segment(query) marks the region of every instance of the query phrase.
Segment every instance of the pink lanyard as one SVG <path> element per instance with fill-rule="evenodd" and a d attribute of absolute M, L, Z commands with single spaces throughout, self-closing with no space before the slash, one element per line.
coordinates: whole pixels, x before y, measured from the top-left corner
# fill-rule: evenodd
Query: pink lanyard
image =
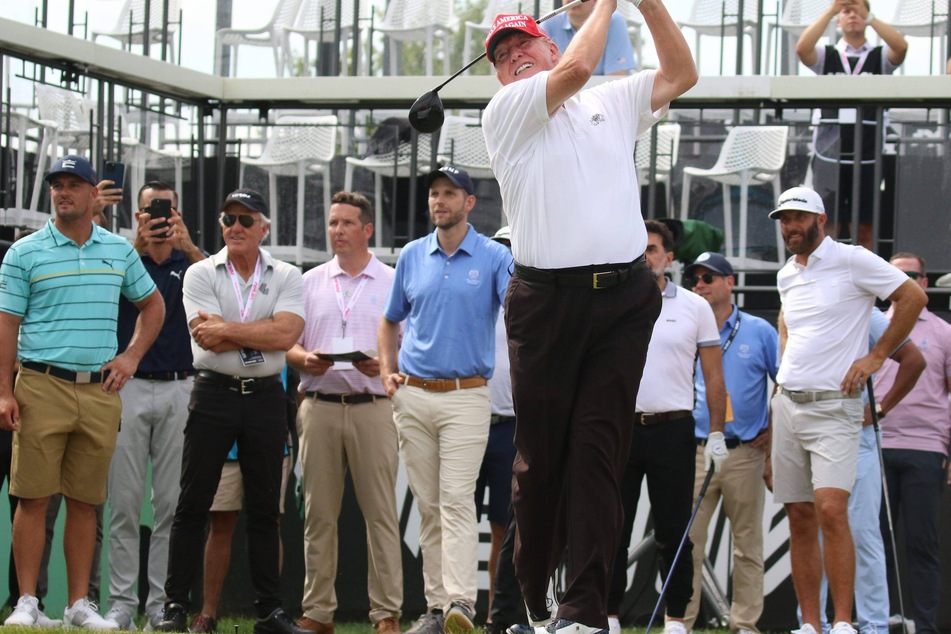
<path fill-rule="evenodd" d="M 241 288 L 236 271 L 230 260 L 226 262 L 236 295 L 239 312 L 240 322 L 245 323 L 250 313 L 251 307 L 257 291 L 261 274 L 261 258 L 258 256 L 252 280 L 252 284 L 247 302 L 244 302 Z"/>
<path fill-rule="evenodd" d="M 357 300 L 368 280 L 368 277 L 364 275 L 357 287 L 353 292 L 347 305 L 344 305 L 344 299 L 339 280 L 339 276 L 333 277 L 336 298 L 342 317 L 342 336 L 346 337 L 346 328 L 348 318 Z"/>

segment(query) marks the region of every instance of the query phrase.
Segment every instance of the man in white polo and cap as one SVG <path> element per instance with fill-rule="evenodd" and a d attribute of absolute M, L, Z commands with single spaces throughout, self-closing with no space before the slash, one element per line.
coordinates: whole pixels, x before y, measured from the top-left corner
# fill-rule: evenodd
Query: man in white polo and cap
<path fill-rule="evenodd" d="M 824 566 L 834 604 L 833 634 L 854 634 L 851 622 L 856 556 L 847 518 L 848 501 L 854 480 L 864 410 L 860 394 L 867 380 L 908 335 L 927 299 L 921 288 L 895 267 L 863 248 L 839 243 L 824 235 L 827 219 L 821 197 L 811 188 L 795 187 L 783 193 L 770 217 L 779 221 L 786 248 L 793 254 L 776 278 L 782 304 L 779 325 L 782 354 L 777 379 L 778 389 L 772 400 L 773 422 L 772 458 L 775 500 L 784 504 L 790 527 L 790 555 L 794 585 L 802 612 L 801 634 L 814 634 L 820 630 L 819 586 Z M 869 321 L 867 317 L 876 297 L 892 302 L 893 316 L 890 324 L 870 352 L 868 348 Z M 824 549 L 820 549 L 819 530 L 823 535 Z"/>

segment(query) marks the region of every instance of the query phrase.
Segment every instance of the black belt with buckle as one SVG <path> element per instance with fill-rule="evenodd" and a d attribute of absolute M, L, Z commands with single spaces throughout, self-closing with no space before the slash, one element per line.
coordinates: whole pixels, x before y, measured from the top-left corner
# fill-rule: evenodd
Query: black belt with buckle
<path fill-rule="evenodd" d="M 74 371 L 51 365 L 33 362 L 25 361 L 21 363 L 21 367 L 25 368 L 63 380 L 78 384 L 95 384 L 102 383 L 107 374 L 99 371 L 94 372 Z"/>
<path fill-rule="evenodd" d="M 728 449 L 732 449 L 736 448 L 741 445 L 750 443 L 753 440 L 745 441 L 738 438 L 726 438 L 725 441 L 726 446 Z M 697 438 L 696 441 L 698 446 L 702 447 L 706 446 L 708 439 L 704 438 Z"/>
<path fill-rule="evenodd" d="M 623 264 L 607 264 L 559 269 L 539 269 L 515 263 L 514 268 L 515 275 L 526 281 L 566 287 L 579 287 L 600 290 L 619 286 L 628 282 L 637 271 L 650 269 L 643 255 L 632 262 Z"/>
<path fill-rule="evenodd" d="M 346 405 L 362 404 L 375 402 L 376 399 L 382 399 L 387 397 L 366 393 L 338 394 L 327 394 L 314 391 L 307 391 L 304 395 L 308 398 L 314 398 L 318 400 Z"/>
<path fill-rule="evenodd" d="M 242 377 L 224 374 L 208 370 L 199 370 L 197 376 L 207 382 L 220 386 L 225 387 L 242 395 L 249 395 L 269 388 L 276 384 L 281 384 L 281 379 L 280 374 L 261 377 Z"/>
<path fill-rule="evenodd" d="M 645 425 L 651 425 L 684 419 L 692 415 L 692 411 L 682 410 L 672 411 L 656 413 L 646 413 L 636 412 L 634 419 L 636 424 Z"/>
<path fill-rule="evenodd" d="M 132 378 L 155 381 L 168 381 L 183 380 L 195 375 L 195 371 L 178 371 L 156 372 L 135 372 Z"/>
<path fill-rule="evenodd" d="M 493 425 L 511 423 L 516 421 L 516 416 L 508 416 L 493 414 L 491 414 L 490 419 L 490 424 Z"/>

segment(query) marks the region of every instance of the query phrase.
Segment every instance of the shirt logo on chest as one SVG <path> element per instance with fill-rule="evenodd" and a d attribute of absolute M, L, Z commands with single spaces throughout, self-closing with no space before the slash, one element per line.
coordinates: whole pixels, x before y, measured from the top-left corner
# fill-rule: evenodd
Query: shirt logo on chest
<path fill-rule="evenodd" d="M 600 113 L 592 115 L 589 121 L 590 125 L 595 126 L 599 125 L 601 123 L 606 121 L 606 117 Z"/>
<path fill-rule="evenodd" d="M 468 273 L 467 278 L 465 282 L 471 285 L 477 285 L 481 282 L 479 278 L 480 274 L 479 270 L 471 269 Z"/>
<path fill-rule="evenodd" d="M 182 277 L 182 271 L 170 271 L 169 275 L 181 281 Z"/>

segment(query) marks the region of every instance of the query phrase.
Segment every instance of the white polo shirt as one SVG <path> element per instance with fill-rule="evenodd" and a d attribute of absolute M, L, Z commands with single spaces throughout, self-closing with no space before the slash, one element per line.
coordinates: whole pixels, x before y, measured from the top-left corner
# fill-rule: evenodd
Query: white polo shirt
<path fill-rule="evenodd" d="M 777 284 L 781 299 L 787 338 L 776 381 L 787 389 L 811 391 L 838 390 L 851 364 L 868 353 L 869 315 L 876 297 L 886 299 L 908 278 L 905 274 L 881 258 L 862 247 L 842 244 L 827 237 L 808 258 L 806 266 L 799 265 L 792 256 L 777 275 Z"/>
<path fill-rule="evenodd" d="M 482 119 L 491 166 L 500 185 L 503 207 L 510 224 L 513 257 L 522 265 L 547 269 L 630 262 L 645 253 L 647 238 L 640 207 L 640 198 L 633 158 L 635 139 L 666 114 L 667 106 L 651 113 L 650 104 L 655 71 L 646 71 L 580 91 L 549 118 L 546 103 L 547 72 L 505 86 L 491 99 Z"/>
<path fill-rule="evenodd" d="M 721 345 L 719 333 L 713 311 L 708 302 L 699 296 L 668 281 L 662 295 L 662 309 L 653 329 L 636 404 L 636 412 L 655 413 L 674 411 L 692 411 L 694 407 L 694 374 L 696 357 L 700 348 Z"/>

